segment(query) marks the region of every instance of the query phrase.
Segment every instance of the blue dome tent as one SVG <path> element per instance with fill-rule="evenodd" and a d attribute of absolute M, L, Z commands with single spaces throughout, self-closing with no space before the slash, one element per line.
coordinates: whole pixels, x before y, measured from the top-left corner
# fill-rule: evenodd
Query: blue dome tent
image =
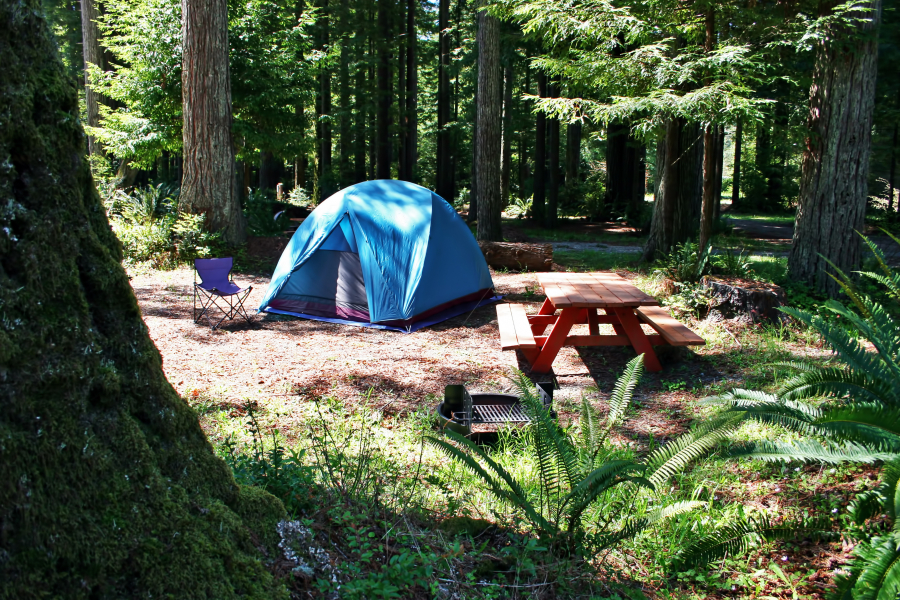
<path fill-rule="evenodd" d="M 280 258 L 259 311 L 291 315 L 318 320 L 410 332 L 466 312 L 499 299 L 494 293 L 490 273 L 480 248 L 465 223 L 447 202 L 429 190 L 411 183 L 397 180 L 378 180 L 360 183 L 341 190 L 320 204 L 298 228 Z"/>

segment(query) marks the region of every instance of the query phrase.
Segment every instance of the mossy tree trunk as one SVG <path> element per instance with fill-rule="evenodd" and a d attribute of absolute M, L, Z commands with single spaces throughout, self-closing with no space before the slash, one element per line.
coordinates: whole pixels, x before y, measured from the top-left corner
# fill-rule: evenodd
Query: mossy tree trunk
<path fill-rule="evenodd" d="M 262 491 L 237 486 L 227 466 L 216 457 L 193 412 L 167 382 L 121 262 L 121 248 L 111 230 L 90 175 L 74 86 L 66 79 L 38 0 L 0 3 L 0 106 L 4 106 L 0 138 L 0 155 L 7 157 L 0 169 L 0 429 L 0 598 L 285 597 L 262 563 L 262 547 L 274 548 L 276 522 L 285 514 L 280 502 Z"/>
<path fill-rule="evenodd" d="M 875 0 L 866 4 L 873 10 L 860 17 L 868 20 L 868 25 L 854 31 L 844 28 L 831 31 L 818 50 L 810 92 L 809 137 L 803 158 L 799 203 L 795 223 L 792 247 L 788 260 L 788 273 L 792 281 L 805 283 L 834 297 L 842 290 L 828 274 L 832 264 L 848 274 L 859 264 L 861 250 L 859 236 L 854 232 L 863 230 L 867 191 L 867 182 L 877 66 L 877 30 L 882 2 Z"/>
<path fill-rule="evenodd" d="M 206 223 L 210 230 L 222 233 L 223 239 L 228 245 L 238 245 L 245 241 L 246 233 L 240 205 L 235 172 L 235 154 L 231 130 L 232 120 L 232 106 L 230 85 L 227 4 L 225 0 L 182 0 L 182 21 L 183 55 L 182 63 L 183 139 L 184 164 L 179 209 L 189 213 L 206 215 Z"/>

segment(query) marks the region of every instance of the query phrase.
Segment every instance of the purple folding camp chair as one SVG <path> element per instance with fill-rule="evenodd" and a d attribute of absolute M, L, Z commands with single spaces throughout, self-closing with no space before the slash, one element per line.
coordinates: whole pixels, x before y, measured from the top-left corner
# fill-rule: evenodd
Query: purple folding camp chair
<path fill-rule="evenodd" d="M 231 271 L 233 264 L 233 258 L 199 259 L 194 259 L 194 309 L 193 314 L 195 323 L 205 316 L 212 329 L 216 329 L 226 318 L 231 319 L 239 315 L 244 317 L 248 323 L 252 322 L 243 305 L 253 287 L 242 288 L 235 284 L 231 276 Z M 218 308 L 224 315 L 214 325 L 210 316 L 210 311 L 214 308 Z M 201 281 L 197 282 L 198 274 Z"/>

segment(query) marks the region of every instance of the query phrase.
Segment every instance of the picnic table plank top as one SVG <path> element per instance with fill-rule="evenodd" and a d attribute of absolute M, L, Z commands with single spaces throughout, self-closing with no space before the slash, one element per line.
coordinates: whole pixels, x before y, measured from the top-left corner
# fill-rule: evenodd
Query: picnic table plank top
<path fill-rule="evenodd" d="M 547 297 L 556 308 L 597 308 L 620 307 L 657 306 L 657 301 L 635 287 L 626 280 L 615 273 L 606 272 L 582 273 L 551 272 L 553 273 L 538 273 L 537 278 Z"/>

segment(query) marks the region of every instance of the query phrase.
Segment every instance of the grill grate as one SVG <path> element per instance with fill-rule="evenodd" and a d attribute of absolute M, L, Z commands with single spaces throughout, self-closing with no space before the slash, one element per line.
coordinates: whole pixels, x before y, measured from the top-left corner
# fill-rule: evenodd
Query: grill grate
<path fill-rule="evenodd" d="M 488 423 L 529 422 L 530 418 L 525 413 L 520 404 L 501 404 L 499 405 L 477 405 L 473 406 L 473 423 Z"/>

